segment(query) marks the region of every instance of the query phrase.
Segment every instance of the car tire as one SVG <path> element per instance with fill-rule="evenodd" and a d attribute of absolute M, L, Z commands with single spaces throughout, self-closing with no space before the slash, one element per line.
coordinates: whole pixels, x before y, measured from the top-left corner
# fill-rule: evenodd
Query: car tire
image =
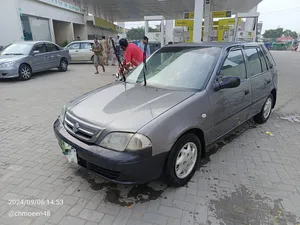
<path fill-rule="evenodd" d="M 91 62 L 94 63 L 94 54 L 91 58 Z"/>
<path fill-rule="evenodd" d="M 26 64 L 21 64 L 19 67 L 18 74 L 19 72 L 19 78 L 22 80 L 28 80 L 30 79 L 32 74 L 32 70 L 30 66 Z"/>
<path fill-rule="evenodd" d="M 274 98 L 272 94 L 270 94 L 264 104 L 262 108 L 260 113 L 259 113 L 253 117 L 254 122 L 259 123 L 257 124 L 262 124 L 266 122 L 269 118 L 271 114 L 274 102 Z"/>
<path fill-rule="evenodd" d="M 194 174 L 197 168 L 199 160 L 201 156 L 201 143 L 199 139 L 196 135 L 192 133 L 188 133 L 179 138 L 173 147 L 169 155 L 166 163 L 165 168 L 164 174 L 168 184 L 172 186 L 178 187 L 183 186 L 187 184 Z"/>
<path fill-rule="evenodd" d="M 66 72 L 68 69 L 68 63 L 67 59 L 63 58 L 60 60 L 59 68 L 58 68 L 60 72 Z"/>

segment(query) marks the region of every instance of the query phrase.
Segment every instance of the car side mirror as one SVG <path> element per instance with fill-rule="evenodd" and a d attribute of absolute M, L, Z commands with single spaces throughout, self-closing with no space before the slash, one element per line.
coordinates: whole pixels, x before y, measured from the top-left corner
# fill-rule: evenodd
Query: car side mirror
<path fill-rule="evenodd" d="M 40 53 L 40 51 L 36 50 L 34 52 L 33 50 L 33 55 L 36 55 Z"/>
<path fill-rule="evenodd" d="M 213 88 L 214 91 L 218 91 L 224 89 L 235 88 L 239 86 L 241 82 L 240 78 L 239 77 L 227 76 L 225 77 L 224 77 L 219 81 L 216 82 Z"/>

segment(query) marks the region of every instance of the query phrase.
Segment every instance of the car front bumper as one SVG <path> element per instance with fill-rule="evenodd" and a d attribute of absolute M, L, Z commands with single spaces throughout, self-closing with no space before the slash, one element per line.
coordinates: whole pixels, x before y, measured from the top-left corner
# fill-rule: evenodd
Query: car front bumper
<path fill-rule="evenodd" d="M 61 140 L 72 146 L 76 150 L 77 156 L 78 164 L 98 174 L 106 179 L 117 183 L 128 184 L 143 184 L 153 180 L 157 179 L 161 176 L 167 156 L 167 152 L 153 156 L 146 156 L 141 154 L 126 152 L 119 152 L 106 149 L 96 145 L 88 145 L 69 134 L 59 120 L 56 120 L 54 124 L 54 130 L 56 137 L 59 141 Z M 151 152 L 151 149 L 147 150 Z"/>
<path fill-rule="evenodd" d="M 8 66 L 10 67 L 0 68 L 0 79 L 11 78 L 15 78 L 19 76 L 18 73 L 18 68 L 17 68 L 13 66 Z"/>

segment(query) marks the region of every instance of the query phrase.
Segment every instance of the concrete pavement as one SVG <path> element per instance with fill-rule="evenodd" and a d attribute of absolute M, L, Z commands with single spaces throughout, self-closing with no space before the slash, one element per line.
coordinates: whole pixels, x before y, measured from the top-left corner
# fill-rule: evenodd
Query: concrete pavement
<path fill-rule="evenodd" d="M 78 166 L 69 164 L 62 154 L 52 131 L 52 125 L 66 102 L 90 90 L 103 85 L 113 80 L 112 73 L 115 69 L 111 68 L 106 74 L 94 75 L 93 65 L 87 64 L 71 65 L 69 72 L 61 73 L 54 70 L 40 74 L 28 82 L 10 81 L 0 81 L 0 224 L 8 225 L 13 224 L 44 224 L 127 225 L 175 225 L 224 224 L 228 225 L 281 224 L 289 224 L 294 225 L 300 222 L 300 81 L 300 54 L 293 52 L 273 52 L 280 73 L 279 82 L 278 105 L 269 122 L 263 125 L 257 125 L 249 122 L 227 137 L 212 150 L 208 159 L 204 160 L 201 167 L 187 186 L 180 188 L 170 188 L 158 180 L 143 186 L 117 185 L 110 183 Z M 45 202 L 37 201 L 45 198 Z"/>

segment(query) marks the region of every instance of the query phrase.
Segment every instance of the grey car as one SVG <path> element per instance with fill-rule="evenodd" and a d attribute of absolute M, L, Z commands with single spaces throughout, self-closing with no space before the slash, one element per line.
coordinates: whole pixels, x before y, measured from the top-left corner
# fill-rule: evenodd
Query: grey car
<path fill-rule="evenodd" d="M 144 183 L 159 178 L 162 174 L 172 186 L 181 186 L 186 184 L 194 174 L 200 161 L 201 157 L 205 157 L 210 145 L 243 123 L 253 118 L 255 122 L 263 124 L 268 120 L 275 105 L 277 97 L 277 72 L 273 58 L 265 47 L 256 43 L 246 43 L 234 42 L 226 43 L 177 44 L 163 47 L 150 56 L 144 67 L 143 63 L 130 73 L 125 82 L 118 81 L 92 91 L 69 103 L 64 107 L 61 114 L 54 124 L 54 130 L 63 152 L 69 160 L 99 174 L 105 178 L 112 181 L 125 184 Z"/>
<path fill-rule="evenodd" d="M 6 47 L 1 51 L 0 56 L 0 78 L 14 78 L 18 77 L 22 80 L 26 80 L 30 79 L 33 73 L 44 71 L 54 68 L 58 68 L 59 70 L 63 72 L 67 71 L 68 67 L 68 63 L 70 62 L 71 58 L 68 50 L 66 50 L 51 42 L 43 41 L 25 41 L 11 44 Z"/>

